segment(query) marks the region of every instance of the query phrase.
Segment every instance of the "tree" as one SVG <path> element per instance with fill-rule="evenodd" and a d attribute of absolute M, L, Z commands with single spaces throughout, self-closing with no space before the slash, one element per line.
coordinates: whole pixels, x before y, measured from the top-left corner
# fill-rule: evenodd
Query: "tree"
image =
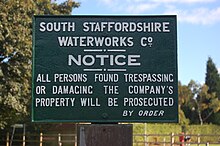
<path fill-rule="evenodd" d="M 186 106 L 189 101 L 191 97 L 191 92 L 187 86 L 181 84 L 181 82 L 178 82 L 178 95 L 179 107 L 178 105 L 179 109 L 179 122 L 180 124 L 185 125 L 189 124 L 189 118 L 188 120 L 184 111 L 184 107 Z"/>
<path fill-rule="evenodd" d="M 203 122 L 203 121 L 201 113 L 202 112 L 199 104 L 197 100 L 198 95 L 201 91 L 201 86 L 198 82 L 197 84 L 194 80 L 191 80 L 188 85 L 188 88 L 191 90 L 192 94 L 192 98 L 189 106 L 187 107 L 189 107 L 188 112 L 189 115 L 190 113 L 190 119 L 191 123 L 200 123 L 202 126 Z"/>
<path fill-rule="evenodd" d="M 199 108 L 201 112 L 201 116 L 202 120 L 201 125 L 204 122 L 211 122 L 213 121 L 209 120 L 211 115 L 213 115 L 213 114 L 218 112 L 219 110 L 220 112 L 220 102 L 218 98 L 214 92 L 210 93 L 208 91 L 208 86 L 204 84 L 201 88 L 201 92 L 198 95 L 196 99 L 196 100 L 198 104 L 198 108 Z"/>
<path fill-rule="evenodd" d="M 73 8 L 78 7 L 79 3 L 69 0 L 62 3 L 58 4 L 49 0 L 1 0 L 0 3 L 0 68 L 0 127 L 2 130 L 5 126 L 9 126 L 17 121 L 30 114 L 30 110 L 31 88 L 31 72 L 32 40 L 32 19 L 33 15 L 58 15 L 65 14 L 63 15 L 71 14 Z"/>
<path fill-rule="evenodd" d="M 208 93 L 210 94 L 214 94 L 218 97 L 216 99 L 212 101 L 212 108 L 215 110 L 207 109 L 207 111 L 212 111 L 207 120 L 211 122 L 216 124 L 220 124 L 219 120 L 217 119 L 220 119 L 220 110 L 219 112 L 220 104 L 219 106 L 220 98 L 220 76 L 216 67 L 216 66 L 212 60 L 211 57 L 209 57 L 207 62 L 206 69 L 206 74 L 205 83 L 208 87 Z"/>
<path fill-rule="evenodd" d="M 220 102 L 217 97 L 215 93 L 208 93 L 208 86 L 205 84 L 201 85 L 193 81 L 189 81 L 191 82 L 188 85 L 189 89 L 192 91 L 193 97 L 193 98 L 188 105 L 189 109 L 190 109 L 187 114 L 190 114 L 190 121 L 193 123 L 197 123 L 197 121 L 199 121 L 200 124 L 203 125 L 203 123 L 208 123 L 213 122 L 210 120 L 210 116 L 214 114 L 212 113 L 217 113 L 220 109 Z M 197 118 L 198 120 L 196 120 Z"/>
<path fill-rule="evenodd" d="M 196 100 L 197 95 L 199 94 L 201 85 L 192 80 L 187 84 L 189 85 L 182 85 L 179 83 L 178 89 L 179 97 L 180 111 L 179 115 L 181 112 L 181 110 L 182 110 L 184 114 L 186 119 L 189 119 L 189 123 L 192 124 L 196 124 L 201 123 L 202 120 L 201 115 L 201 111 L 198 107 L 198 104 Z"/>
<path fill-rule="evenodd" d="M 201 125 L 204 123 L 208 123 L 212 122 L 212 120 L 211 116 L 216 113 L 219 112 L 220 108 L 220 102 L 217 97 L 215 93 L 208 93 L 208 86 L 204 84 L 205 85 L 201 85 L 192 80 L 191 80 L 187 86 L 186 85 L 180 86 L 179 84 L 179 102 L 181 106 L 181 108 L 185 115 L 190 121 L 191 124 L 195 124 L 200 123 Z"/>
<path fill-rule="evenodd" d="M 209 87 L 208 92 L 209 93 L 213 93 L 214 91 L 220 100 L 220 74 L 219 76 L 218 71 L 215 64 L 213 62 L 211 58 L 209 56 L 207 63 L 206 69 L 206 73 L 205 84 Z"/>

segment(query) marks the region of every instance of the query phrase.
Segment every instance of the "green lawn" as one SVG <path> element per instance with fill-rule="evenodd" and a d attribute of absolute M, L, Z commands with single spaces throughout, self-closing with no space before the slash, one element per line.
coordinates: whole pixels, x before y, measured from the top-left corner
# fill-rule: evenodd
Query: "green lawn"
<path fill-rule="evenodd" d="M 220 146 L 220 144 L 209 144 L 209 146 Z M 192 144 L 189 146 L 199 146 L 196 144 Z M 204 144 L 200 144 L 200 146 L 207 146 Z"/>
<path fill-rule="evenodd" d="M 148 144 L 148 146 L 165 146 L 162 144 Z M 139 144 L 135 143 L 135 144 L 132 145 L 134 146 L 146 146 L 143 144 Z M 220 144 L 209 144 L 209 146 L 220 146 Z M 198 146 L 198 144 L 192 144 L 189 146 Z M 200 146 L 206 146 L 206 144 L 200 144 Z M 166 146 L 170 146 L 170 144 L 166 144 Z M 173 145 L 176 146 L 180 146 L 178 145 Z"/>

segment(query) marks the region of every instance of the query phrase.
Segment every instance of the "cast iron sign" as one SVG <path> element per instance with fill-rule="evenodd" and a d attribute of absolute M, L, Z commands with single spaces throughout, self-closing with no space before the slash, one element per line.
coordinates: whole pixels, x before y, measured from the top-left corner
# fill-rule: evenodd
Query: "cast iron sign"
<path fill-rule="evenodd" d="M 176 16 L 35 16 L 33 19 L 33 62 L 32 85 L 32 120 L 36 122 L 140 122 L 178 122 L 178 99 L 177 56 L 177 35 Z"/>

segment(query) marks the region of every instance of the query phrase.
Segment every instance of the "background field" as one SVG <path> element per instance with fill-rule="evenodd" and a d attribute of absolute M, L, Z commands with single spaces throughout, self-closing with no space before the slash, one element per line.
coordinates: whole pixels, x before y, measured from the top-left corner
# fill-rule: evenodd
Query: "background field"
<path fill-rule="evenodd" d="M 179 134 L 181 134 L 183 130 L 185 134 L 191 136 L 191 142 L 197 142 L 199 136 L 201 144 L 202 143 L 208 143 L 206 142 L 214 143 L 219 142 L 220 144 L 220 126 L 214 125 L 189 125 L 185 126 L 177 124 L 144 124 L 142 123 L 138 124 L 134 124 L 134 134 L 151 134 L 147 138 L 148 141 L 153 141 L 151 142 L 160 141 L 165 141 L 163 140 L 170 141 L 171 132 L 175 134 L 175 142 L 178 142 L 179 140 Z M 136 136 L 138 137 L 134 137 L 134 141 L 143 141 L 147 139 L 143 136 Z"/>

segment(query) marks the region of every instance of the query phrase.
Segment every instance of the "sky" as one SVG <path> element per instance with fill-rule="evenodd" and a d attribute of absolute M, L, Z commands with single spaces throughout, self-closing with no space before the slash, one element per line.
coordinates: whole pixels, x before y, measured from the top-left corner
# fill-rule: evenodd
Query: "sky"
<path fill-rule="evenodd" d="M 72 15 L 177 15 L 177 21 L 178 19 L 177 28 L 178 56 L 178 79 L 182 84 L 187 85 L 192 79 L 198 83 L 202 84 L 205 82 L 206 66 L 207 61 L 210 56 L 220 72 L 220 7 L 220 0 L 75 0 L 80 3 L 80 7 L 72 10 Z M 58 4 L 59 3 L 66 0 L 57 0 Z"/>

